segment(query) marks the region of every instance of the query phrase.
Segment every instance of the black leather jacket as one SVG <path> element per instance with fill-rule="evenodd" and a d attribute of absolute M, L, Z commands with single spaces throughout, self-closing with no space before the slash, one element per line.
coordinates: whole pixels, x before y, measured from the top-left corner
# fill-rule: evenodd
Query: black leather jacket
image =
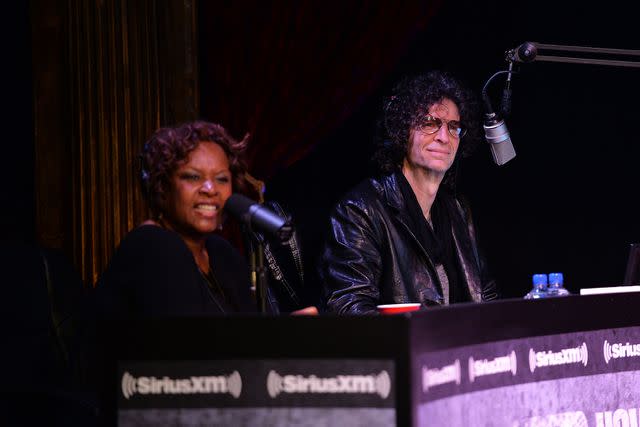
<path fill-rule="evenodd" d="M 320 266 L 320 273 L 325 289 L 326 307 L 328 311 L 341 314 L 371 314 L 376 312 L 376 304 L 419 302 L 426 306 L 444 304 L 440 283 L 432 259 L 409 227 L 410 223 L 402 194 L 396 176 L 392 174 L 378 178 L 372 178 L 363 182 L 345 196 L 335 207 L 330 218 L 330 230 L 324 249 Z M 480 253 L 469 209 L 460 200 L 445 195 L 445 203 L 451 219 L 452 234 L 462 277 L 474 303 L 498 298 L 496 283 L 489 277 L 484 260 Z"/>

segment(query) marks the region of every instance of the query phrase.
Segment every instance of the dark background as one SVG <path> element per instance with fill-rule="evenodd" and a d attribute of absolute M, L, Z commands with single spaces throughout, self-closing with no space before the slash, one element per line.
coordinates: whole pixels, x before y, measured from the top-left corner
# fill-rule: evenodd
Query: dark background
<path fill-rule="evenodd" d="M 567 289 L 576 293 L 581 288 L 622 284 L 630 243 L 640 241 L 640 218 L 638 161 L 640 152 L 635 125 L 639 116 L 637 81 L 640 69 L 538 62 L 522 66 L 513 81 L 512 115 L 507 122 L 518 157 L 500 168 L 492 163 L 489 147 L 485 143 L 461 166 L 458 190 L 470 199 L 484 249 L 505 296 L 519 297 L 528 291 L 533 273 L 564 272 Z M 611 3 L 599 8 L 578 4 L 536 2 L 533 7 L 519 2 L 454 2 L 448 1 L 414 40 L 408 52 L 385 81 L 351 117 L 316 145 L 312 153 L 267 183 L 267 189 L 274 198 L 288 203 L 307 242 L 308 252 L 318 250 L 329 208 L 336 198 L 370 172 L 367 161 L 371 155 L 374 125 L 382 98 L 401 75 L 436 68 L 451 70 L 478 93 L 486 81 L 495 71 L 506 68 L 502 53 L 526 41 L 553 44 L 632 49 L 637 49 L 640 41 L 630 22 L 630 12 Z M 497 79 L 491 87 L 501 90 L 504 79 Z"/>
<path fill-rule="evenodd" d="M 534 63 L 523 66 L 514 78 L 512 115 L 507 122 L 518 157 L 503 167 L 494 166 L 486 143 L 462 165 L 458 190 L 470 198 L 483 245 L 493 271 L 507 296 L 520 296 L 527 291 L 532 273 L 562 271 L 570 291 L 577 292 L 579 288 L 621 284 L 630 242 L 640 242 L 640 214 L 637 167 L 640 151 L 636 130 L 640 109 L 637 105 L 639 69 L 567 64 Z M 368 163 L 378 110 L 382 98 L 401 75 L 434 68 L 451 70 L 478 93 L 489 75 L 505 67 L 503 52 L 527 40 L 543 43 L 637 49 L 640 41 L 632 22 L 633 12 L 621 2 L 611 2 L 595 7 L 577 2 L 445 2 L 422 30 L 414 35 L 399 61 L 395 62 L 376 87 L 351 107 L 351 113 L 336 125 L 322 130 L 308 155 L 266 180 L 268 195 L 288 205 L 304 241 L 309 263 L 313 265 L 321 242 L 328 210 L 341 194 L 371 172 Z M 33 132 L 29 12 L 27 3 L 5 4 L 7 26 L 3 26 L 3 75 L 5 132 L 4 136 L 1 199 L 3 233 L 29 241 L 35 239 Z M 381 26 L 379 32 L 393 31 L 393 25 Z M 499 90 L 501 79 L 494 84 Z"/>
<path fill-rule="evenodd" d="M 0 180 L 2 187 L 0 194 L 0 231 L 2 237 L 32 241 L 35 237 L 34 176 L 34 138 L 33 134 L 31 60 L 29 6 L 28 2 L 18 2 L 2 6 L 5 17 L 0 34 L 3 56 L 2 75 L 3 132 L 2 145 L 3 165 L 0 169 Z"/>

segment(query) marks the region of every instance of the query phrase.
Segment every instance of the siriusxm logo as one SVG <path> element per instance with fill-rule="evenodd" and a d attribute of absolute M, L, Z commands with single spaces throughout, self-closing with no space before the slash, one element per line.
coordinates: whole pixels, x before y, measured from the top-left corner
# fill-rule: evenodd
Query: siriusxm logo
<path fill-rule="evenodd" d="M 235 399 L 240 396 L 242 388 L 242 380 L 240 375 L 236 370 L 228 376 L 193 376 L 186 378 L 170 378 L 166 376 L 159 378 L 152 376 L 144 376 L 134 377 L 128 372 L 124 372 L 121 382 L 121 390 L 123 395 L 127 400 L 135 394 L 146 395 L 150 395 L 167 394 L 171 395 L 178 394 L 217 394 L 230 393 Z"/>
<path fill-rule="evenodd" d="M 583 342 L 581 346 L 563 349 L 555 352 L 551 351 L 534 351 L 531 347 L 529 350 L 529 366 L 532 374 L 537 368 L 552 366 L 580 363 L 587 367 L 588 359 L 588 349 L 586 343 Z"/>
<path fill-rule="evenodd" d="M 387 371 L 382 371 L 377 375 L 340 375 L 333 377 L 318 377 L 314 375 L 307 376 L 299 375 L 281 375 L 272 369 L 268 375 L 266 384 L 268 393 L 271 398 L 275 398 L 282 393 L 324 393 L 331 394 L 338 393 L 361 394 L 378 394 L 382 399 L 386 399 L 389 395 L 391 386 L 391 381 Z"/>
<path fill-rule="evenodd" d="M 461 381 L 461 368 L 459 359 L 456 359 L 454 363 L 445 366 L 441 368 L 436 368 L 428 369 L 426 365 L 422 367 L 422 386 L 423 392 L 427 392 L 430 387 L 453 382 L 459 385 Z"/>
<path fill-rule="evenodd" d="M 640 356 L 640 344 L 620 343 L 611 344 L 605 339 L 603 346 L 603 350 L 605 362 L 608 364 L 611 359 L 614 359 Z"/>
<path fill-rule="evenodd" d="M 556 413 L 531 417 L 521 421 L 515 421 L 512 427 L 548 427 L 555 426 L 588 427 L 589 425 L 585 413 L 581 411 L 571 411 L 573 412 Z"/>
<path fill-rule="evenodd" d="M 471 356 L 468 360 L 469 377 L 471 382 L 474 382 L 477 377 L 501 373 L 510 372 L 515 376 L 517 372 L 517 358 L 515 352 L 513 350 L 508 355 L 500 356 L 490 360 L 486 359 L 476 360 Z"/>

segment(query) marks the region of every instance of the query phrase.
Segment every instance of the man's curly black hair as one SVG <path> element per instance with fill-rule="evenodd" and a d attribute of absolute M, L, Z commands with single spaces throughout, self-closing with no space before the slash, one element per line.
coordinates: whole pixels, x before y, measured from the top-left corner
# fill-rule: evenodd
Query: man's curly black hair
<path fill-rule="evenodd" d="M 386 99 L 380 124 L 381 130 L 381 135 L 374 153 L 373 160 L 381 173 L 391 173 L 401 169 L 404 158 L 407 154 L 410 131 L 418 127 L 432 105 L 446 98 L 455 103 L 459 110 L 461 125 L 468 130 L 461 140 L 455 163 L 461 156 L 466 157 L 474 150 L 479 140 L 479 112 L 478 103 L 474 95 L 449 73 L 441 71 L 432 71 L 413 77 L 407 77 L 395 86 L 390 97 Z M 455 164 L 449 171 L 455 170 Z"/>

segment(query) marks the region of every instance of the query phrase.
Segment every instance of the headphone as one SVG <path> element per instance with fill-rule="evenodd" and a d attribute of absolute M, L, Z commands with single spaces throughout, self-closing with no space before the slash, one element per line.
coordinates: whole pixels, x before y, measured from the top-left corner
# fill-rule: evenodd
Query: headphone
<path fill-rule="evenodd" d="M 148 151 L 148 143 L 145 143 L 142 150 L 141 154 L 138 155 L 140 174 L 140 181 L 142 186 L 142 190 L 145 197 L 149 198 L 150 188 L 150 175 L 148 171 L 148 166 L 145 159 L 145 155 Z"/>

